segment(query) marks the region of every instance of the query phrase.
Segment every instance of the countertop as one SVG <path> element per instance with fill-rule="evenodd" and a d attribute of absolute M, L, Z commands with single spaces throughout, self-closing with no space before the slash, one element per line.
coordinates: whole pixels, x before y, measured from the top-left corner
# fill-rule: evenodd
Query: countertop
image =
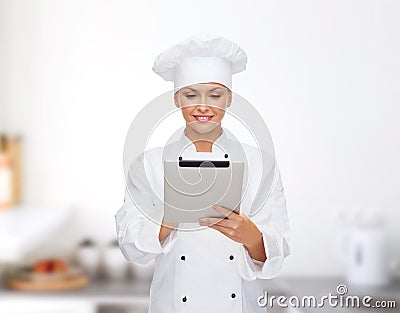
<path fill-rule="evenodd" d="M 85 288 L 73 291 L 55 292 L 35 292 L 15 291 L 7 289 L 4 285 L 0 286 L 0 301 L 5 300 L 11 301 L 23 298 L 38 299 L 45 299 L 47 300 L 60 298 L 64 301 L 70 299 L 81 299 L 97 305 L 110 304 L 132 304 L 145 306 L 149 304 L 149 299 L 150 281 L 145 280 L 139 281 L 111 282 L 107 280 L 94 280 Z M 273 294 L 276 298 L 283 295 L 287 298 L 294 297 L 314 296 L 317 300 L 324 296 L 333 295 L 338 295 L 337 288 L 340 285 L 345 285 L 347 289 L 346 295 L 370 296 L 375 300 L 395 300 L 397 309 L 386 309 L 385 312 L 397 312 L 400 304 L 400 279 L 395 280 L 385 287 L 381 288 L 364 288 L 347 285 L 345 280 L 339 277 L 324 277 L 315 278 L 293 277 L 286 278 L 281 277 L 262 281 L 264 292 L 268 292 L 268 297 Z M 324 307 L 310 308 L 308 307 L 296 308 L 291 312 L 314 312 L 316 309 L 319 312 L 351 312 L 361 312 L 365 310 L 370 313 L 377 312 L 382 310 L 373 309 L 330 307 L 326 304 Z M 268 311 L 275 311 L 268 306 Z"/>
<path fill-rule="evenodd" d="M 43 292 L 35 292 L 11 290 L 2 285 L 0 287 L 0 303 L 2 298 L 12 299 L 13 298 L 17 299 L 23 297 L 24 299 L 28 298 L 43 298 L 50 299 L 54 298 L 71 299 L 82 299 L 96 303 L 106 304 L 109 303 L 118 303 L 149 304 L 149 299 L 150 281 L 145 280 L 137 281 L 123 281 L 115 282 L 103 279 L 99 280 L 94 280 L 86 287 L 79 289 L 67 291 Z"/>

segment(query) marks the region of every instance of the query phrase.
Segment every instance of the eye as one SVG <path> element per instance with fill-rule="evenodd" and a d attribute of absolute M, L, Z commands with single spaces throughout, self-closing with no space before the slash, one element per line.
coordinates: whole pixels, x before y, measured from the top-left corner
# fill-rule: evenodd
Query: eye
<path fill-rule="evenodd" d="M 186 95 L 187 98 L 191 98 L 196 97 L 196 95 Z"/>
<path fill-rule="evenodd" d="M 220 98 L 220 95 L 211 95 L 212 98 Z"/>

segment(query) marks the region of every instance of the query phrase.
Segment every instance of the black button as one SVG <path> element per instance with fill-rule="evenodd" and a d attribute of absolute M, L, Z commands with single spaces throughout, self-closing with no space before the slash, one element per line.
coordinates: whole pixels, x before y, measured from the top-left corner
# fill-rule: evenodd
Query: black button
<path fill-rule="evenodd" d="M 233 260 L 234 258 L 233 254 L 232 256 L 231 254 L 229 257 L 230 260 Z"/>
<path fill-rule="evenodd" d="M 236 296 L 235 293 L 232 293 L 231 296 L 233 298 L 237 297 Z"/>
<path fill-rule="evenodd" d="M 182 301 L 184 302 L 188 301 L 187 300 L 186 296 L 182 298 Z"/>
<path fill-rule="evenodd" d="M 228 158 L 228 154 L 225 154 L 224 157 L 227 158 Z"/>
<path fill-rule="evenodd" d="M 181 260 L 185 261 L 183 260 L 185 260 L 185 256 L 181 256 Z"/>

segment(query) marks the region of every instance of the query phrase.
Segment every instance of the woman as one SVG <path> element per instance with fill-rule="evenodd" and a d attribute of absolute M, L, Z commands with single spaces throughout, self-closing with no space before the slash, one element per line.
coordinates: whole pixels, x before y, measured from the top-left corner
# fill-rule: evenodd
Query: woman
<path fill-rule="evenodd" d="M 165 79 L 174 81 L 174 103 L 182 112 L 186 126 L 179 139 L 163 148 L 151 149 L 137 159 L 129 170 L 124 204 L 115 215 L 116 227 L 121 250 L 127 260 L 145 264 L 155 259 L 155 270 L 151 286 L 149 313 L 172 312 L 247 312 L 265 312 L 265 308 L 259 306 L 257 300 L 264 293 L 259 280 L 279 276 L 284 258 L 290 254 L 289 241 L 289 225 L 283 188 L 277 163 L 271 160 L 272 185 L 264 188 L 264 196 L 268 191 L 268 200 L 256 208 L 255 204 L 260 196 L 257 192 L 262 164 L 258 161 L 259 151 L 251 146 L 238 143 L 227 130 L 220 126 L 226 110 L 232 103 L 232 75 L 245 69 L 247 57 L 241 48 L 226 38 L 206 35 L 193 37 L 163 52 L 156 60 L 153 70 Z M 242 160 L 244 150 L 247 160 L 246 167 L 248 191 L 242 200 L 240 214 L 217 205 L 213 208 L 224 215 L 225 219 L 207 217 L 199 219 L 198 224 L 188 223 L 173 224 L 164 222 L 162 197 L 163 183 L 162 161 L 166 159 L 177 160 L 179 154 L 185 158 L 214 159 L 228 153 L 231 160 Z"/>

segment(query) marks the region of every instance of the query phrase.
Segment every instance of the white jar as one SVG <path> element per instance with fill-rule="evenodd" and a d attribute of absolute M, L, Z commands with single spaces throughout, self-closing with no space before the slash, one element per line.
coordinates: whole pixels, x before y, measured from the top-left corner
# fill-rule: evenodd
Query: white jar
<path fill-rule="evenodd" d="M 112 280 L 119 281 L 125 280 L 127 277 L 128 263 L 124 257 L 119 247 L 119 246 L 110 245 L 105 248 L 103 254 L 104 267 L 107 277 Z"/>
<path fill-rule="evenodd" d="M 97 278 L 98 273 L 99 261 L 99 251 L 97 246 L 79 246 L 77 252 L 77 260 L 84 270 L 88 275 L 91 278 Z"/>

